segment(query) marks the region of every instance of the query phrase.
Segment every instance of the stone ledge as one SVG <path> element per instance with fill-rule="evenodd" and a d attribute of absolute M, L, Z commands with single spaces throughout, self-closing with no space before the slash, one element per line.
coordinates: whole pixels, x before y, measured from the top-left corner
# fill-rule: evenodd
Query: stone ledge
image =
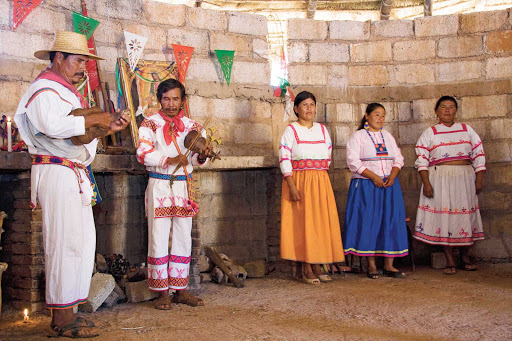
<path fill-rule="evenodd" d="M 222 156 L 222 160 L 218 160 L 213 163 L 210 162 L 203 167 L 196 169 L 205 171 L 212 170 L 226 170 L 277 167 L 277 158 L 261 156 Z M 92 167 L 95 173 L 121 172 L 136 173 L 145 173 L 145 168 L 137 162 L 135 155 L 112 155 L 98 154 L 93 162 Z M 9 153 L 4 151 L 0 151 L 0 172 L 20 172 L 30 170 L 31 164 L 31 156 L 26 152 L 15 152 Z"/>

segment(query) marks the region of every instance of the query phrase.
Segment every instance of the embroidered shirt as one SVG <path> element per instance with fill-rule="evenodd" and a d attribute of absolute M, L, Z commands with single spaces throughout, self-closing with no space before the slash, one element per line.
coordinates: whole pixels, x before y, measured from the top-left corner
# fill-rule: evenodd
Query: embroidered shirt
<path fill-rule="evenodd" d="M 332 145 L 328 131 L 322 124 L 314 122 L 311 128 L 304 127 L 295 121 L 287 126 L 281 138 L 279 150 L 279 159 L 281 171 L 284 177 L 291 176 L 293 171 L 306 170 L 328 170 L 331 161 Z"/>
<path fill-rule="evenodd" d="M 17 109 L 14 119 L 19 129 L 22 138 L 28 146 L 30 154 L 52 155 L 68 159 L 75 162 L 79 161 L 88 166 L 93 160 L 96 154 L 97 138 L 88 144 L 78 146 L 73 144 L 69 138 L 85 134 L 85 122 L 84 117 L 69 115 L 71 111 L 77 108 L 81 108 L 80 100 L 74 93 L 62 85 L 54 81 L 45 79 L 39 79 L 30 86 L 23 96 Z"/>
<path fill-rule="evenodd" d="M 163 166 L 167 157 L 173 158 L 180 154 L 176 148 L 174 142 L 167 145 L 163 133 L 163 128 L 165 121 L 158 113 L 144 119 L 139 128 L 139 138 L 137 152 L 137 158 L 139 162 L 146 166 L 147 171 L 165 174 L 172 174 L 177 165 Z M 185 127 L 185 131 L 174 136 L 182 155 L 186 153 L 187 149 L 184 144 L 185 136 L 192 130 L 201 130 L 201 127 L 194 121 L 186 117 L 181 117 Z M 187 173 L 191 174 L 193 170 L 193 166 L 202 165 L 197 160 L 199 154 L 191 152 L 188 156 L 189 163 L 186 167 Z M 180 167 L 173 175 L 185 175 L 183 167 Z M 204 130 L 201 135 L 206 138 L 206 133 Z"/>
<path fill-rule="evenodd" d="M 365 178 L 361 174 L 367 169 L 383 178 L 389 176 L 393 167 L 401 168 L 404 164 L 404 159 L 398 146 L 394 138 L 388 131 L 384 130 L 377 132 L 372 132 L 361 129 L 354 133 L 348 141 L 346 150 L 347 156 L 347 163 L 348 167 L 352 173 L 352 178 Z M 388 156 L 377 156 L 377 152 L 375 144 L 381 144 L 384 143 L 386 147 Z M 372 139 L 368 134 L 371 134 Z"/>
<path fill-rule="evenodd" d="M 425 130 L 419 139 L 416 145 L 416 149 L 417 159 L 414 166 L 419 170 L 428 170 L 428 166 L 433 166 L 443 162 L 458 160 L 470 160 L 475 171 L 478 172 L 486 169 L 485 164 L 485 157 L 482 142 L 477 133 L 468 125 L 460 123 L 455 123 L 450 127 L 441 123 Z"/>

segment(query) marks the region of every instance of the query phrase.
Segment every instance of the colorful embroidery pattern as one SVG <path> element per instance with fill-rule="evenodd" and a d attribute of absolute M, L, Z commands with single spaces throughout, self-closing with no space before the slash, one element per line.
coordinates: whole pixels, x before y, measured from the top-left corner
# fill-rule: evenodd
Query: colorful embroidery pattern
<path fill-rule="evenodd" d="M 170 258 L 170 262 L 174 263 L 189 264 L 191 260 L 191 256 L 185 257 L 187 256 L 182 256 L 172 255 L 171 253 Z"/>
<path fill-rule="evenodd" d="M 295 160 L 291 161 L 293 170 L 328 170 L 329 168 L 329 163 L 330 159 L 315 160 L 309 159 L 306 159 L 302 160 Z"/>
<path fill-rule="evenodd" d="M 173 175 L 164 174 L 153 172 L 149 172 L 149 177 L 164 180 L 171 180 L 171 178 L 172 178 L 177 181 L 185 181 L 187 180 L 187 176 L 183 175 L 171 176 Z M 188 176 L 191 178 L 191 175 Z"/>
<path fill-rule="evenodd" d="M 456 214 L 454 215 L 461 214 L 472 214 L 479 210 L 479 207 L 475 207 L 470 209 L 463 208 L 459 210 L 460 209 L 451 209 L 445 208 L 442 210 L 437 210 L 437 208 L 435 208 L 431 209 L 429 205 L 418 205 L 418 208 L 424 211 L 436 214 Z"/>
<path fill-rule="evenodd" d="M 148 284 L 149 288 L 154 289 L 167 289 L 169 286 L 169 281 L 166 277 L 165 279 L 160 279 L 148 278 Z"/>
<path fill-rule="evenodd" d="M 163 257 L 158 258 L 150 257 L 148 255 L 147 259 L 148 265 L 165 265 L 168 263 L 169 257 L 168 255 Z"/>
<path fill-rule="evenodd" d="M 146 118 L 142 121 L 140 127 L 146 127 L 150 129 L 155 133 L 157 129 L 157 127 L 155 123 L 153 121 Z"/>
<path fill-rule="evenodd" d="M 192 210 L 188 210 L 184 207 L 173 206 L 169 207 L 163 207 L 155 208 L 154 211 L 154 218 L 175 217 L 192 217 L 196 215 L 196 212 Z"/>
<path fill-rule="evenodd" d="M 182 278 L 170 277 L 169 280 L 169 286 L 176 287 L 185 287 L 188 285 L 189 279 L 188 277 Z"/>
<path fill-rule="evenodd" d="M 74 106 L 72 103 L 62 98 L 58 92 L 51 88 L 42 88 L 38 90 L 29 98 L 29 99 L 26 105 L 25 106 L 26 109 L 32 101 L 40 94 L 47 91 L 50 91 L 54 93 L 63 101 L 67 103 L 72 106 Z"/>

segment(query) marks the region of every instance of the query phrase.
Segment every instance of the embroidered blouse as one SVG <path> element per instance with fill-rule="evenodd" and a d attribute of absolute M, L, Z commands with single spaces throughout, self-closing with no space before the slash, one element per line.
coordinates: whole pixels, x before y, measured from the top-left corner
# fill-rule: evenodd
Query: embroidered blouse
<path fill-rule="evenodd" d="M 450 127 L 441 123 L 425 130 L 419 139 L 416 145 L 416 149 L 417 159 L 414 166 L 419 170 L 428 170 L 428 166 L 433 166 L 443 162 L 458 160 L 470 160 L 474 169 L 476 172 L 485 170 L 485 156 L 481 139 L 475 131 L 468 125 L 460 123 L 455 123 Z"/>
<path fill-rule="evenodd" d="M 140 163 L 146 166 L 147 171 L 165 174 L 171 174 L 174 170 L 176 165 L 164 166 L 165 160 L 169 157 L 175 157 L 179 155 L 174 143 L 166 144 L 163 132 L 163 127 L 165 123 L 164 119 L 157 113 L 144 119 L 139 128 L 139 145 L 137 149 L 137 158 Z M 200 125 L 186 117 L 182 118 L 186 129 L 178 135 L 175 134 L 175 138 L 182 155 L 185 154 L 187 149 L 184 145 L 185 136 L 192 130 L 201 130 Z M 192 174 L 193 166 L 197 166 L 202 164 L 197 160 L 199 154 L 191 152 L 188 157 L 189 163 L 186 167 L 188 174 Z M 179 167 L 174 175 L 184 175 L 183 167 Z M 201 134 L 205 137 L 205 131 Z"/>
<path fill-rule="evenodd" d="M 348 167 L 352 174 L 351 178 L 359 178 L 368 179 L 361 174 L 367 169 L 383 178 L 385 178 L 389 176 L 393 167 L 401 169 L 404 164 L 404 159 L 398 146 L 394 138 L 388 131 L 384 130 L 377 132 L 371 132 L 365 129 L 360 129 L 354 133 L 348 141 L 346 150 L 347 154 L 347 161 Z"/>
<path fill-rule="evenodd" d="M 314 122 L 311 128 L 304 127 L 295 121 L 287 126 L 281 138 L 279 150 L 279 159 L 281 171 L 284 177 L 291 176 L 293 171 L 308 170 L 328 170 L 331 161 L 332 145 L 330 137 L 328 132 L 324 125 Z"/>

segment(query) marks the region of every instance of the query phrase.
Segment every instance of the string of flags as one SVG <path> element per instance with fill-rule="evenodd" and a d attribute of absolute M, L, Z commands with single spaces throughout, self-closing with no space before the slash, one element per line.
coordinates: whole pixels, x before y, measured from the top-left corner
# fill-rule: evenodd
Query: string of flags
<path fill-rule="evenodd" d="M 73 12 L 73 26 L 75 32 L 86 35 L 88 42 L 88 46 L 91 53 L 95 52 L 94 42 L 92 35 L 101 22 L 89 17 L 85 9 L 84 13 Z M 125 41 L 130 69 L 134 72 L 148 40 L 148 38 L 130 32 L 124 31 Z M 193 47 L 180 45 L 176 44 L 172 44 L 174 54 L 180 82 L 184 82 L 192 56 L 194 49 Z M 15 30 L 23 21 L 43 0 L 13 0 L 13 30 Z M 285 104 L 284 121 L 288 120 L 293 109 L 293 104 L 294 96 L 289 87 L 289 83 L 285 78 L 281 78 L 279 86 L 274 88 L 274 96 L 284 98 Z M 230 84 L 231 75 L 234 59 L 235 50 L 215 50 L 216 55 L 228 87 Z M 92 60 L 87 63 L 87 76 L 86 84 L 79 85 L 85 95 L 89 94 L 100 86 L 98 78 L 97 62 Z M 283 52 L 282 67 L 286 70 L 286 62 Z"/>

